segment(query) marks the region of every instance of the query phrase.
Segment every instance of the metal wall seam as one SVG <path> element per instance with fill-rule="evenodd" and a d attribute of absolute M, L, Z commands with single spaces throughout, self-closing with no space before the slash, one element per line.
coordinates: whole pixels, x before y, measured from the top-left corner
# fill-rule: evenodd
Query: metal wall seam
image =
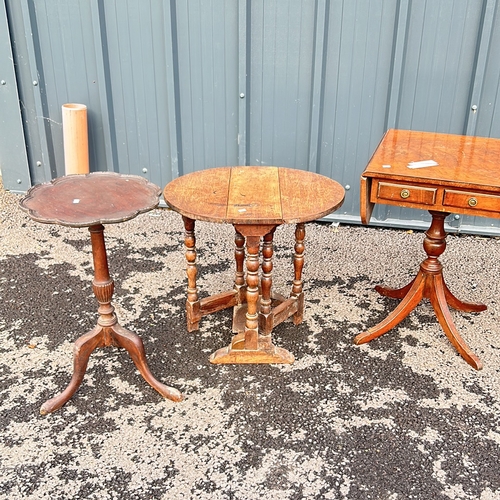
<path fill-rule="evenodd" d="M 315 12 L 314 37 L 313 67 L 311 89 L 311 103 L 309 144 L 308 167 L 308 171 L 318 172 L 319 168 L 321 151 L 321 142 L 323 114 L 323 103 L 325 87 L 325 81 L 326 51 L 328 40 L 329 4 L 326 0 L 317 0 Z"/>
<path fill-rule="evenodd" d="M 113 102 L 110 85 L 109 62 L 109 55 L 107 51 L 107 46 L 105 20 L 103 9 L 100 0 L 92 0 L 90 5 L 91 11 L 95 52 L 99 93 L 100 111 L 103 128 L 106 170 L 111 170 L 119 173 L 119 166 L 116 145 L 116 135 L 114 132 L 114 117 Z"/>
<path fill-rule="evenodd" d="M 500 138 L 500 59 L 497 52 L 492 47 L 500 47 L 500 0 L 497 0 L 496 5 L 491 35 L 489 42 L 490 49 L 488 53 L 483 82 L 481 89 L 481 97 L 478 106 L 477 120 L 475 132 L 479 136 Z"/>
<path fill-rule="evenodd" d="M 168 124 L 170 145 L 170 177 L 169 181 L 178 177 L 183 170 L 182 159 L 182 142 L 180 109 L 179 104 L 180 100 L 179 95 L 179 75 L 177 41 L 177 25 L 175 5 L 175 0 L 170 0 L 169 5 L 164 7 L 165 47 L 166 81 L 165 83 L 168 109 L 166 111 Z M 167 34 L 170 35 L 168 39 Z"/>
<path fill-rule="evenodd" d="M 467 135 L 474 135 L 476 130 L 478 111 L 478 104 L 480 101 L 484 78 L 486 71 L 486 66 L 488 58 L 488 53 L 490 49 L 490 42 L 493 29 L 493 24 L 496 4 L 498 0 L 485 0 L 483 13 L 478 40 L 478 45 L 475 66 L 472 77 L 473 82 L 469 102 L 469 108 L 470 112 L 467 116 L 464 126 L 464 133 Z"/>
<path fill-rule="evenodd" d="M 14 62 L 10 38 L 10 29 L 8 25 L 5 1 L 0 1 L 0 65 L 1 69 L 0 80 L 0 103 L 2 107 L 2 112 L 0 118 L 0 134 L 2 138 L 0 145 L 0 167 L 3 183 L 12 186 L 19 186 L 19 192 L 23 192 L 30 187 L 31 183 L 26 147 L 26 139 L 24 133 L 17 84 L 17 78 L 14 67 Z M 18 192 L 17 188 L 11 191 Z"/>
<path fill-rule="evenodd" d="M 404 65 L 407 46 L 407 37 L 410 9 L 410 0 L 399 0 L 397 3 L 396 14 L 394 20 L 394 35 L 392 51 L 392 63 L 390 69 L 390 73 L 387 100 L 387 106 L 384 129 L 397 128 L 400 106 Z M 379 222 L 387 220 L 393 207 L 378 204 L 375 208 L 373 214 L 373 221 Z M 416 218 L 421 215 L 414 210 Z"/>
<path fill-rule="evenodd" d="M 247 28 L 250 21 L 249 2 L 246 0 L 238 0 L 238 82 L 239 88 L 238 125 L 238 165 L 247 165 L 248 159 L 247 141 L 248 139 L 247 134 L 249 130 L 248 119 L 248 106 L 250 102 L 249 87 L 249 82 L 251 77 L 249 73 L 250 47 L 248 40 L 249 33 L 247 32 Z"/>
<path fill-rule="evenodd" d="M 35 123 L 33 124 L 39 137 L 41 159 L 42 165 L 41 165 L 44 176 L 43 181 L 48 181 L 53 177 L 57 176 L 55 166 L 51 165 L 48 147 L 48 141 L 45 124 L 44 109 L 41 93 L 41 87 L 44 83 L 42 74 L 39 72 L 34 40 L 34 33 L 37 33 L 37 27 L 32 25 L 32 18 L 30 12 L 30 8 L 28 4 L 28 0 L 21 0 L 21 5 L 29 68 L 32 79 L 31 85 L 35 104 Z M 37 180 L 39 170 L 35 170 L 34 166 L 31 161 L 29 166 L 32 177 Z M 26 86 L 30 82 L 25 82 Z M 24 126 L 30 126 L 28 123 Z"/>
<path fill-rule="evenodd" d="M 393 51 L 390 79 L 390 84 L 388 89 L 387 106 L 387 112 L 385 122 L 385 129 L 396 128 L 400 99 L 401 85 L 403 72 L 404 58 L 405 53 L 409 11 L 409 0 L 399 0 L 398 3 L 395 21 Z"/>

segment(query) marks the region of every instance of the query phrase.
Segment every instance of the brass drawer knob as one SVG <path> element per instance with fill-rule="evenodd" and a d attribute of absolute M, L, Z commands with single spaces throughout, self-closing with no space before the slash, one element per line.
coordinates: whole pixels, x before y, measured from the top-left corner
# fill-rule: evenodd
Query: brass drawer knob
<path fill-rule="evenodd" d="M 476 198 L 473 197 L 468 200 L 468 204 L 470 207 L 474 207 L 477 206 L 477 202 L 478 203 Z"/>
<path fill-rule="evenodd" d="M 402 189 L 400 194 L 401 198 L 406 199 L 410 196 L 410 192 L 409 190 L 405 188 L 406 189 Z"/>

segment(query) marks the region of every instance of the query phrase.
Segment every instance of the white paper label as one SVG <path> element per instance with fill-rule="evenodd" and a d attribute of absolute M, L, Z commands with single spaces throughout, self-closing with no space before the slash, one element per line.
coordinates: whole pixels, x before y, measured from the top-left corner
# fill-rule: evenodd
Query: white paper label
<path fill-rule="evenodd" d="M 433 160 L 421 160 L 423 161 L 412 162 L 408 163 L 407 167 L 412 169 L 436 166 L 439 164 Z"/>

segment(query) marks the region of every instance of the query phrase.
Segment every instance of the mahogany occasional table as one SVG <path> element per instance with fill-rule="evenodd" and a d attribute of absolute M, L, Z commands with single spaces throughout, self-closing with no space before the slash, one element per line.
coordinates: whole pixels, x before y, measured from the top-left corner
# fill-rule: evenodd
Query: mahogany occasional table
<path fill-rule="evenodd" d="M 359 344 L 367 342 L 383 334 L 398 324 L 425 298 L 429 299 L 439 322 L 448 338 L 463 358 L 475 369 L 482 369 L 482 363 L 460 336 L 455 326 L 448 306 L 461 311 L 472 312 L 484 311 L 487 306 L 463 301 L 454 296 L 445 284 L 439 257 L 446 248 L 445 218 L 451 213 L 500 218 L 500 177 L 498 173 L 500 161 L 500 139 L 400 130 L 388 130 L 361 177 L 361 219 L 364 224 L 368 223 L 375 203 L 379 203 L 428 210 L 433 218 L 423 243 L 427 257 L 422 263 L 415 279 L 401 289 L 395 289 L 377 286 L 376 290 L 383 295 L 402 300 L 395 310 L 381 322 L 355 337 L 355 343 Z"/>
<path fill-rule="evenodd" d="M 304 263 L 305 222 L 316 220 L 337 209 L 344 200 L 344 189 L 336 182 L 319 174 L 287 168 L 246 166 L 242 167 L 223 167 L 194 172 L 175 179 L 166 186 L 163 193 L 165 200 L 170 207 L 181 214 L 184 222 L 188 285 L 186 306 L 188 332 L 198 329 L 200 319 L 205 315 L 233 306 L 233 330 L 236 334 L 229 346 L 220 349 L 210 356 L 211 363 L 292 363 L 295 359 L 289 351 L 273 345 L 271 337 L 272 328 L 292 316 L 294 324 L 299 324 L 303 319 L 304 301 L 302 278 L 302 270 Z M 235 256 L 236 266 L 234 289 L 199 300 L 196 282 L 195 220 L 231 224 L 235 227 Z M 273 261 L 273 237 L 276 227 L 286 223 L 296 223 L 294 254 L 294 278 L 290 296 L 287 298 L 271 294 Z M 262 239 L 262 258 L 261 275 L 259 279 L 259 258 Z M 246 277 L 244 270 L 246 241 Z"/>
<path fill-rule="evenodd" d="M 89 227 L 94 265 L 93 291 L 99 303 L 97 326 L 77 340 L 74 345 L 74 371 L 70 383 L 62 393 L 44 403 L 41 408 L 40 413 L 45 414 L 55 411 L 67 402 L 77 390 L 83 379 L 90 355 L 95 348 L 112 345 L 122 347 L 126 349 L 144 379 L 163 396 L 178 402 L 184 398 L 180 392 L 157 381 L 148 368 L 143 343 L 140 337 L 119 325 L 111 303 L 114 287 L 114 283 L 109 274 L 107 256 L 104 239 L 104 224 L 123 222 L 156 207 L 159 201 L 160 189 L 139 176 L 125 175 L 109 172 L 97 172 L 83 175 L 71 175 L 55 179 L 51 182 L 37 185 L 31 188 L 19 204 L 35 221 L 72 227 Z"/>

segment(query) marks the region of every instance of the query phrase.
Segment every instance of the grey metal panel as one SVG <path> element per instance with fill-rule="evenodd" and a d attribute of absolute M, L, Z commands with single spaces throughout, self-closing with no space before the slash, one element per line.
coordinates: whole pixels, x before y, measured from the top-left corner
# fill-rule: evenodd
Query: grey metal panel
<path fill-rule="evenodd" d="M 481 102 L 484 84 L 483 79 L 486 75 L 488 64 L 493 63 L 493 67 L 498 67 L 498 56 L 493 62 L 489 56 L 491 44 L 495 30 L 495 13 L 497 0 L 484 0 L 483 18 L 481 25 L 481 29 L 478 35 L 478 46 L 475 69 L 475 76 L 471 90 L 469 106 L 469 116 L 466 127 L 465 133 L 468 135 L 481 134 L 478 130 L 478 118 L 481 114 L 483 124 L 488 110 L 482 108 L 478 114 L 478 104 Z"/>
<path fill-rule="evenodd" d="M 160 0 L 145 2 L 138 0 L 104 1 L 102 17 L 105 23 L 105 63 L 109 76 L 110 96 L 108 100 L 109 112 L 112 121 L 111 132 L 116 158 L 116 168 L 119 172 L 145 176 L 161 187 L 178 175 L 177 137 L 175 104 L 172 98 L 174 85 L 172 47 L 172 29 L 170 5 Z"/>
<path fill-rule="evenodd" d="M 447 1 L 423 0 L 410 3 L 410 8 L 402 86 L 397 124 L 397 128 L 463 134 L 469 111 L 468 105 L 477 48 L 477 40 L 482 18 L 483 2 L 475 0 Z"/>
<path fill-rule="evenodd" d="M 279 165 L 304 169 L 309 169 L 309 138 L 312 95 L 312 83 L 315 24 L 315 2 L 310 0 L 295 1 L 271 0 L 251 1 L 250 91 L 250 113 L 248 137 L 249 145 L 249 157 L 246 162 L 255 165 Z"/>
<path fill-rule="evenodd" d="M 491 132 L 481 133 L 476 129 L 474 119 L 481 120 L 481 113 L 473 114 L 470 100 L 476 87 L 482 87 L 485 68 L 489 68 L 490 64 L 482 61 L 483 54 L 491 54 L 491 47 L 495 47 L 490 31 L 499 21 L 493 22 L 493 11 L 499 4 L 495 0 L 454 2 L 450 1 L 433 2 L 428 0 L 408 3 L 406 19 L 399 19 L 398 30 L 404 30 L 405 39 L 398 93 L 392 91 L 389 120 L 388 127 L 462 134 L 467 133 L 491 136 Z M 424 227 L 431 218 L 426 212 L 381 205 L 376 207 L 372 221 L 391 226 Z M 449 231 L 480 232 L 483 225 L 485 232 L 498 233 L 500 225 L 499 219 L 465 217 L 452 214 L 448 219 Z M 498 86 L 498 75 L 487 77 L 491 85 Z M 499 62 L 495 61 L 493 67 L 498 68 Z"/>
<path fill-rule="evenodd" d="M 318 153 L 319 172 L 338 181 L 346 187 L 346 196 L 343 207 L 331 217 L 338 218 L 342 215 L 359 219 L 359 179 L 362 172 L 386 129 L 385 123 L 388 104 L 388 91 L 390 87 L 391 67 L 393 59 L 394 29 L 397 13 L 397 1 L 382 0 L 366 2 L 356 2 L 338 0 L 330 2 L 328 15 L 328 37 L 325 54 L 324 93 L 321 115 L 320 147 Z"/>
<path fill-rule="evenodd" d="M 479 136 L 500 138 L 500 58 L 499 54 L 500 42 L 500 2 L 489 0 L 488 5 L 492 11 L 487 14 L 491 14 L 491 32 L 486 31 L 484 35 L 485 39 L 482 44 L 485 56 L 484 71 L 484 77 L 480 81 L 481 86 L 480 101 L 471 103 L 478 105 L 476 127 L 474 133 Z"/>
<path fill-rule="evenodd" d="M 92 143 L 91 141 L 89 154 L 95 153 L 95 164 L 100 166 L 100 170 L 119 171 L 117 156 L 116 143 L 114 136 L 113 110 L 111 96 L 111 78 L 109 70 L 105 20 L 102 3 L 98 0 L 91 0 L 90 5 L 91 11 L 95 53 L 96 67 L 96 78 L 99 100 L 99 114 L 96 108 L 91 110 L 92 115 L 100 115 L 100 120 L 95 119 L 91 123 L 89 135 L 101 138 L 103 143 L 99 151 L 104 152 L 100 156 L 92 151 Z"/>
<path fill-rule="evenodd" d="M 27 153 L 32 183 L 42 182 L 51 178 L 51 174 L 46 131 L 43 115 L 40 90 L 40 74 L 37 67 L 35 53 L 36 44 L 34 40 L 37 31 L 31 28 L 31 16 L 29 6 L 26 0 L 15 1 L 7 0 L 6 4 L 8 13 L 10 33 L 13 41 L 12 45 L 18 88 L 19 102 L 24 129 L 25 138 L 27 147 Z M 7 182 L 3 185 L 8 189 L 16 189 L 16 186 Z"/>
<path fill-rule="evenodd" d="M 318 171 L 318 162 L 321 149 L 321 123 L 322 111 L 325 89 L 325 81 L 323 77 L 325 65 L 326 57 L 324 57 L 328 36 L 328 14 L 329 3 L 325 0 L 318 0 L 316 4 L 316 14 L 314 43 L 312 57 L 313 61 L 312 66 L 312 79 L 311 88 L 312 92 L 310 120 L 308 169 L 314 171 Z"/>
<path fill-rule="evenodd" d="M 62 103 L 75 102 L 86 104 L 88 108 L 90 163 L 91 170 L 107 170 L 105 150 L 105 141 L 100 106 L 100 82 L 97 77 L 95 33 L 92 27 L 91 3 L 74 0 L 54 0 L 50 2 L 35 2 L 31 0 L 9 1 L 12 23 L 16 31 L 15 37 L 17 72 L 21 75 L 20 96 L 23 107 L 25 130 L 29 144 L 28 151 L 33 181 L 37 183 L 49 180 L 53 177 L 64 174 L 64 157 L 62 143 Z"/>
<path fill-rule="evenodd" d="M 497 53 L 500 46 L 500 3 L 494 0 L 486 0 L 481 29 L 478 36 L 478 51 L 476 69 L 476 76 L 471 94 L 471 100 L 469 104 L 469 118 L 467 134 L 500 138 L 500 58 Z M 500 219 L 466 216 L 457 217 L 452 224 L 458 230 L 466 232 L 474 232 L 481 231 L 492 234 L 500 234 Z M 500 175 L 500 165 L 497 173 Z"/>
<path fill-rule="evenodd" d="M 470 95 L 474 96 L 475 87 L 482 87 L 482 82 L 493 81 L 483 73 L 488 67 L 485 55 L 491 51 L 490 30 L 494 27 L 493 18 L 493 2 L 488 0 L 481 2 L 473 0 L 457 2 L 427 2 L 415 2 L 411 4 L 410 18 L 403 84 L 397 127 L 403 128 L 461 134 L 468 133 L 482 135 L 473 124 L 483 112 L 474 114 L 471 108 Z M 448 218 L 450 226 L 453 230 L 471 232 L 473 227 L 485 227 L 490 231 L 494 228 L 500 228 L 500 220 L 480 217 L 452 215 Z M 388 208 L 384 216 L 405 220 L 416 219 L 415 211 L 405 209 L 397 210 Z M 498 60 L 493 62 L 493 66 L 498 68 L 499 64 Z M 431 219 L 427 214 L 425 220 Z"/>
<path fill-rule="evenodd" d="M 89 2 L 81 2 L 77 0 L 54 0 L 50 2 L 30 2 L 30 10 L 32 14 L 32 27 L 36 26 L 37 69 L 40 74 L 40 84 L 42 104 L 48 137 L 49 151 L 52 173 L 59 176 L 64 174 L 64 154 L 62 144 L 62 104 L 73 102 L 85 104 L 88 108 L 89 136 L 89 160 L 91 170 L 108 170 L 102 165 L 103 139 L 100 130 L 99 95 L 93 30 L 89 29 L 92 25 L 92 16 Z"/>
<path fill-rule="evenodd" d="M 348 222 L 359 222 L 359 177 L 386 129 L 393 127 L 500 137 L 500 61 L 494 49 L 500 45 L 500 0 L 147 0 L 5 0 L 9 15 L 0 14 L 9 25 L 31 177 L 34 184 L 64 173 L 62 143 L 61 104 L 78 101 L 88 105 L 91 169 L 127 172 L 144 175 L 160 186 L 184 173 L 221 165 L 242 164 L 274 164 L 316 171 L 340 181 L 347 189 L 345 204 L 331 218 Z M 428 213 L 379 205 L 374 212 L 374 222 L 391 226 L 426 227 Z M 500 232 L 499 221 L 450 216 L 449 223 L 454 230 Z M 9 97 L 9 104 L 14 110 L 16 98 Z M 18 188 L 7 180 L 6 188 Z"/>
<path fill-rule="evenodd" d="M 177 36 L 176 41 L 179 89 L 180 131 L 182 138 L 182 169 L 180 174 L 216 166 L 238 164 L 239 82 L 238 76 L 239 26 L 239 3 L 231 0 L 213 0 L 204 2 L 177 1 L 175 5 Z"/>
<path fill-rule="evenodd" d="M 247 165 L 247 160 L 249 156 L 248 150 L 247 133 L 247 129 L 249 129 L 249 120 L 250 112 L 248 104 L 250 102 L 249 97 L 250 87 L 248 75 L 250 74 L 249 66 L 250 62 L 249 52 L 251 38 L 248 35 L 251 16 L 250 9 L 250 0 L 238 0 L 238 86 L 240 99 L 238 109 L 238 135 L 237 139 L 238 147 L 238 165 Z"/>
<path fill-rule="evenodd" d="M 42 3 L 23 0 L 22 11 L 12 17 L 23 22 L 16 39 L 27 43 L 20 52 L 19 61 L 27 52 L 30 65 L 29 72 L 38 74 L 39 85 L 33 90 L 28 77 L 28 70 L 24 70 L 21 100 L 26 102 L 25 128 L 30 139 L 31 168 L 36 183 L 64 173 L 62 141 L 61 105 L 67 102 L 78 102 L 88 105 L 90 170 L 115 170 L 140 174 L 161 185 L 177 176 L 177 168 L 172 175 L 172 157 L 177 163 L 177 143 L 174 144 L 172 155 L 169 141 L 172 137 L 168 125 L 175 120 L 167 105 L 169 91 L 166 86 L 167 61 L 173 59 L 164 53 L 172 47 L 170 36 L 164 34 L 163 2 L 159 0 L 148 6 L 141 2 L 134 2 L 120 3 L 119 9 L 111 2 L 68 0 L 57 0 Z M 34 168 L 41 156 L 45 170 Z M 11 1 L 14 10 L 20 11 L 19 4 Z M 32 33 L 33 40 L 23 37 L 24 33 Z M 120 43 L 115 45 L 117 32 L 121 35 Z"/>
<path fill-rule="evenodd" d="M 25 191 L 31 184 L 23 128 L 20 111 L 17 84 L 9 34 L 9 27 L 7 23 L 6 7 L 4 2 L 0 0 L 0 131 L 0 170 L 4 184 L 10 187 L 14 191 Z"/>

